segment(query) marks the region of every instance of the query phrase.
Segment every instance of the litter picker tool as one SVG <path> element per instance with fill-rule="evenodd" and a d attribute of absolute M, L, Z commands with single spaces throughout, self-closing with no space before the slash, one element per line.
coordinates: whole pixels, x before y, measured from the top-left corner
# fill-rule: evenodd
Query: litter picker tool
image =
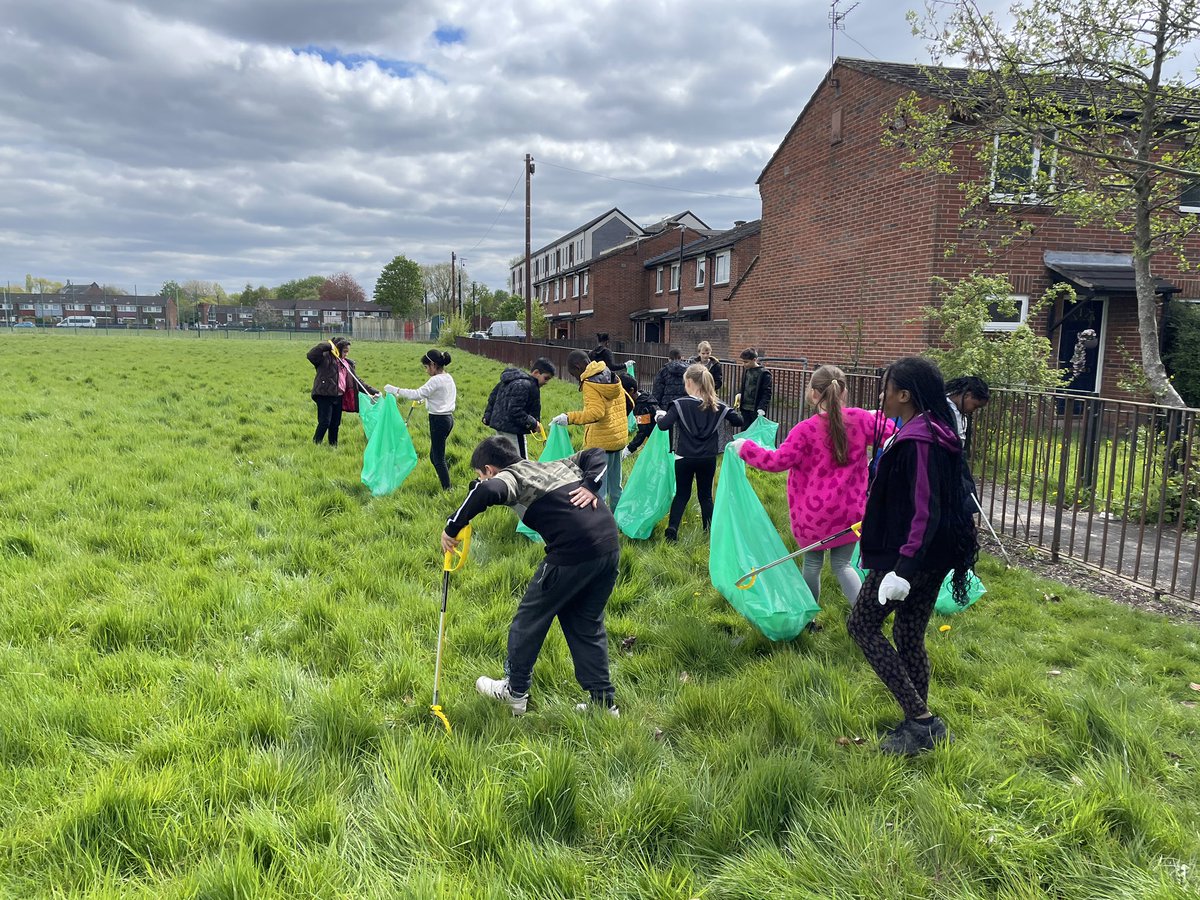
<path fill-rule="evenodd" d="M 981 519 L 988 529 L 1000 550 L 1006 562 L 1006 565 L 1011 567 L 1011 560 L 985 513 L 983 511 L 977 496 L 972 492 L 971 497 L 976 509 L 979 513 Z"/>
<path fill-rule="evenodd" d="M 411 417 L 413 412 L 421 402 L 418 400 L 413 400 L 409 409 L 405 416 L 405 420 L 406 426 L 409 421 Z"/>
<path fill-rule="evenodd" d="M 530 437 L 533 439 L 538 441 L 544 445 L 547 440 L 547 434 L 544 427 L 541 422 L 537 422 L 537 432 L 530 432 Z"/>
<path fill-rule="evenodd" d="M 450 575 L 462 567 L 466 561 L 470 546 L 471 530 L 469 525 L 460 530 L 461 546 L 444 554 L 440 616 L 439 622 L 431 712 L 442 724 L 448 734 L 452 733 L 450 724 L 439 701 L 439 692 L 440 674 Z"/>
<path fill-rule="evenodd" d="M 736 581 L 735 585 L 742 590 L 746 590 L 753 586 L 759 574 L 803 554 L 814 550 L 832 541 L 852 533 L 856 536 L 860 536 L 862 523 L 860 521 L 836 533 L 762 566 L 755 567 Z"/>

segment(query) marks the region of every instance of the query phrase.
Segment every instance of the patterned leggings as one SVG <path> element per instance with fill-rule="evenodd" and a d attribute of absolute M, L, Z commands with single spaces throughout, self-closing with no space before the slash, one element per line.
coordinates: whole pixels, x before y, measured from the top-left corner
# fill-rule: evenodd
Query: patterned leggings
<path fill-rule="evenodd" d="M 890 691 L 908 718 L 922 717 L 928 713 L 927 703 L 930 674 L 930 664 L 924 638 L 925 632 L 934 608 L 938 592 L 947 572 L 942 570 L 920 572 L 912 579 L 910 593 L 904 601 L 889 601 L 884 606 L 878 603 L 878 589 L 886 571 L 872 570 L 868 574 L 847 622 L 847 630 L 879 677 Z M 894 611 L 893 634 L 894 646 L 884 636 L 882 630 L 883 623 Z"/>

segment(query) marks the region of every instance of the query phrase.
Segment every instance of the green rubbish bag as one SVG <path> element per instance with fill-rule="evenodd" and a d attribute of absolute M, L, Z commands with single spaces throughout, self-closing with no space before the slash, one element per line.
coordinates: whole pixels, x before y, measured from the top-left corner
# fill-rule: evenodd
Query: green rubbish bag
<path fill-rule="evenodd" d="M 968 603 L 964 606 L 959 606 L 953 597 L 952 581 L 953 572 L 948 574 L 940 587 L 935 604 L 935 612 L 942 615 L 951 615 L 967 608 L 973 604 L 986 593 L 986 588 L 976 574 L 971 570 L 968 576 Z M 851 563 L 865 581 L 866 572 L 862 569 L 859 556 L 859 547 L 856 543 L 851 559 Z"/>
<path fill-rule="evenodd" d="M 798 568 L 792 561 L 759 573 L 749 588 L 739 589 L 735 582 L 752 569 L 783 557 L 788 551 L 748 480 L 745 464 L 732 449 L 725 450 L 717 488 L 711 529 L 709 567 L 711 583 L 739 613 L 771 640 L 782 641 L 796 637 L 820 610 Z"/>
<path fill-rule="evenodd" d="M 671 451 L 669 432 L 655 427 L 635 458 L 635 463 L 614 511 L 614 516 L 620 530 L 630 538 L 644 540 L 650 536 L 655 526 L 669 511 L 676 487 L 674 457 Z"/>
<path fill-rule="evenodd" d="M 386 394 L 373 404 L 368 396 L 360 393 L 360 414 L 367 437 L 367 445 L 364 451 L 361 480 L 374 496 L 384 496 L 396 490 L 417 464 L 417 455 L 405 422 L 398 409 L 395 398 Z"/>
<path fill-rule="evenodd" d="M 538 458 L 539 462 L 549 462 L 565 458 L 573 455 L 575 451 L 570 436 L 568 428 L 560 425 L 551 425 L 544 447 Z M 523 535 L 536 543 L 543 543 L 541 536 L 518 519 L 517 532 Z"/>
<path fill-rule="evenodd" d="M 747 428 L 735 437 L 742 439 L 753 440 L 756 444 L 767 449 L 777 450 L 777 435 L 780 423 L 775 422 L 764 416 L 757 416 L 754 422 L 750 424 Z"/>

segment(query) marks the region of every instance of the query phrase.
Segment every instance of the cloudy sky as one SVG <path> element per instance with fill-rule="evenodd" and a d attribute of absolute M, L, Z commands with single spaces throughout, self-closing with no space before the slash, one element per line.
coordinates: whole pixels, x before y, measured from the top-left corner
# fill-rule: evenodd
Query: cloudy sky
<path fill-rule="evenodd" d="M 0 282 L 24 283 L 25 274 L 153 292 L 167 279 L 219 281 L 228 290 L 347 270 L 370 291 L 381 267 L 398 253 L 427 264 L 462 255 L 471 276 L 492 287 L 505 287 L 509 259 L 523 252 L 523 156 L 534 155 L 533 238 L 535 248 L 615 205 L 646 224 L 688 208 L 716 229 L 760 214 L 755 179 L 826 71 L 830 57 L 829 0 L 588 0 L 581 2 L 414 0 L 53 0 L 4 0 L 0 41 Z M 907 62 L 929 59 L 906 25 L 904 0 L 859 0 L 838 36 L 838 54 Z"/>

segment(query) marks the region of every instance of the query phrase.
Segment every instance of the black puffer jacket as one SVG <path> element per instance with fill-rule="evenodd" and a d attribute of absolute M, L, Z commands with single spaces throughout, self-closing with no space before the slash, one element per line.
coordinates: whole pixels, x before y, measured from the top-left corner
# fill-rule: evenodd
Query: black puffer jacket
<path fill-rule="evenodd" d="M 338 377 L 339 359 L 332 354 L 330 341 L 323 341 L 307 352 L 307 359 L 317 368 L 311 393 L 311 397 L 323 396 L 328 397 L 341 396 L 343 392 L 338 389 Z M 357 385 L 354 379 L 347 374 L 347 390 L 358 390 Z M 348 364 L 349 372 L 356 374 L 356 368 L 353 360 L 345 358 L 344 362 Z M 370 394 L 378 393 L 374 388 L 364 382 L 363 385 Z"/>
<path fill-rule="evenodd" d="M 705 365 L 713 379 L 715 388 L 719 392 L 723 386 L 723 375 L 720 361 L 715 356 L 710 356 L 706 364 L 698 355 L 689 361 L 689 364 L 693 364 L 700 363 Z"/>
<path fill-rule="evenodd" d="M 660 408 L 666 408 L 676 399 L 687 396 L 684 386 L 684 374 L 688 367 L 688 363 L 682 360 L 671 360 L 663 367 L 655 378 L 652 393 Z"/>
<path fill-rule="evenodd" d="M 540 388 L 536 379 L 531 375 L 515 367 L 509 367 L 503 371 L 499 382 L 490 394 L 483 416 L 484 423 L 497 431 L 512 434 L 526 434 L 534 431 L 541 416 Z"/>

